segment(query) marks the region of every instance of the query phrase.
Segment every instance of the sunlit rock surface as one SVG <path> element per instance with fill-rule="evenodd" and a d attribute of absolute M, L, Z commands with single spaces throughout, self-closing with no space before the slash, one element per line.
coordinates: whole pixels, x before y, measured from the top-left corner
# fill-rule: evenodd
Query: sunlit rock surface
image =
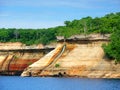
<path fill-rule="evenodd" d="M 3 75 L 20 75 L 23 71 L 26 68 L 30 65 L 38 60 L 50 51 L 52 50 L 50 50 L 44 49 L 42 45 L 41 44 L 36 46 L 26 46 L 23 44 L 18 42 L 16 43 L 0 43 L 0 74 Z"/>
<path fill-rule="evenodd" d="M 102 48 L 102 44 L 107 44 L 109 41 L 109 35 L 105 36 L 105 37 L 98 35 L 92 35 L 92 36 L 88 38 L 80 36 L 73 37 L 66 40 L 66 43 L 63 42 L 64 40 L 60 38 L 59 44 L 60 43 L 56 48 L 56 49 L 52 51 L 38 61 L 29 66 L 22 74 L 22 76 L 30 76 L 28 75 L 35 76 L 59 76 L 74 77 L 72 76 L 80 77 L 97 78 L 120 78 L 120 64 L 115 65 L 114 61 L 108 60 L 105 56 L 105 54 Z M 64 51 L 62 47 L 64 46 L 65 45 Z"/>

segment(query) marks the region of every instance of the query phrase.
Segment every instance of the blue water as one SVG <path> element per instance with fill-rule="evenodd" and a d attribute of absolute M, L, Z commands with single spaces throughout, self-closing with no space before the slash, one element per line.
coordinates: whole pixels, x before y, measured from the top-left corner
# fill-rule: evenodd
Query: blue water
<path fill-rule="evenodd" d="M 95 79 L 79 78 L 54 78 L 50 77 L 48 78 L 44 77 L 46 78 L 34 77 L 20 77 L 14 76 L 16 77 L 12 76 L 11 77 L 9 76 L 0 76 L 0 90 L 120 90 L 120 79 Z"/>

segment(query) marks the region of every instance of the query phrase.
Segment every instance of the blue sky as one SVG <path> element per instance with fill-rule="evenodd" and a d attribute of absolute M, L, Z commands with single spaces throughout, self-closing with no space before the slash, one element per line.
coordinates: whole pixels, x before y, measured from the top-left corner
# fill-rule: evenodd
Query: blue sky
<path fill-rule="evenodd" d="M 64 25 L 64 21 L 69 20 L 80 19 L 87 16 L 98 17 L 104 16 L 106 14 L 113 12 L 120 12 L 120 0 L 0 0 L 0 28 L 46 28 L 53 27 L 61 25 Z"/>

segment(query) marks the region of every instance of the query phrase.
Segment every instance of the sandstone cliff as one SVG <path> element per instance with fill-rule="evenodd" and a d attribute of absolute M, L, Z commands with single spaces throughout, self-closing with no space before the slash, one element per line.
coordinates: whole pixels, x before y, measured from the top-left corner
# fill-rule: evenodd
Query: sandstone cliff
<path fill-rule="evenodd" d="M 41 45 L 25 46 L 24 44 L 20 43 L 0 43 L 0 74 L 9 75 L 20 75 L 21 73 L 21 76 L 56 76 L 77 77 L 99 78 L 120 78 L 120 64 L 115 65 L 114 61 L 110 60 L 108 60 L 105 56 L 104 52 L 101 46 L 102 46 L 103 43 L 106 44 L 109 42 L 109 35 L 101 36 L 103 35 L 96 35 L 82 36 L 76 35 L 64 40 L 64 38 L 60 38 L 57 45 L 47 46 L 46 47 Z M 53 51 L 53 46 L 57 46 L 56 47 Z"/>
<path fill-rule="evenodd" d="M 26 46 L 23 44 L 18 42 L 16 43 L 0 43 L 0 74 L 3 75 L 1 74 L 6 75 L 20 75 L 23 71 L 26 68 L 33 63 L 37 61 L 47 53 L 50 51 L 52 50 L 50 50 L 44 49 L 42 45 L 32 46 Z"/>
<path fill-rule="evenodd" d="M 52 51 L 42 58 L 28 67 L 26 69 L 22 74 L 22 76 L 30 76 L 28 75 L 37 76 L 74 76 L 82 77 L 97 78 L 120 78 L 120 64 L 115 65 L 114 62 L 114 61 L 107 60 L 107 58 L 106 58 L 103 50 L 101 46 L 102 46 L 103 43 L 107 44 L 109 41 L 109 40 L 105 38 L 101 38 L 101 36 L 96 39 L 94 38 L 89 39 L 83 38 L 79 40 L 77 39 L 76 41 L 76 37 L 72 42 L 72 39 L 69 39 L 65 41 L 68 43 L 62 43 L 62 40 L 61 40 L 59 45 L 57 46 L 55 50 Z"/>
<path fill-rule="evenodd" d="M 6 42 L 8 43 L 0 43 L 0 50 L 15 50 L 28 49 L 43 49 L 45 47 L 41 44 L 36 45 L 26 46 L 25 44 L 18 42 L 13 42 L 15 43 L 11 42 Z"/>

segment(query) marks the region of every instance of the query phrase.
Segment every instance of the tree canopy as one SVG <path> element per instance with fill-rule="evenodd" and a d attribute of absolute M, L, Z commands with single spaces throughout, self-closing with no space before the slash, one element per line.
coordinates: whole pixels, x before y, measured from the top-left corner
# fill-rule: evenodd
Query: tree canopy
<path fill-rule="evenodd" d="M 118 62 L 120 62 L 120 25 L 118 26 L 119 30 L 115 30 L 112 34 L 110 38 L 111 40 L 111 41 L 108 45 L 104 45 L 103 47 L 105 52 L 108 57 L 114 59 Z"/>
<path fill-rule="evenodd" d="M 50 44 L 48 43 L 56 41 L 56 36 L 63 36 L 67 38 L 68 37 L 73 36 L 71 35 L 82 34 L 99 33 L 103 34 L 108 33 L 112 33 L 116 31 L 116 30 L 120 30 L 118 27 L 119 25 L 120 27 L 120 12 L 116 12 L 118 13 L 111 13 L 106 15 L 102 17 L 97 17 L 93 18 L 89 16 L 87 17 L 82 18 L 78 20 L 74 19 L 76 20 L 70 21 L 65 21 L 64 24 L 66 25 L 62 26 L 58 26 L 53 28 L 41 29 L 23 29 L 7 28 L 9 29 L 1 28 L 0 31 L 0 42 L 14 42 L 18 41 L 24 43 L 28 45 L 41 43 L 46 44 Z"/>

